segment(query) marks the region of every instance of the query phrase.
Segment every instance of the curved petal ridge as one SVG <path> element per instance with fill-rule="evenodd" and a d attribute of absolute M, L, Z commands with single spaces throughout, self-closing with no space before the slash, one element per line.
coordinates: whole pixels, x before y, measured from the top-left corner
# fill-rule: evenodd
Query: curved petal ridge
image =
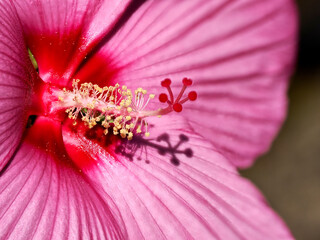
<path fill-rule="evenodd" d="M 185 199 L 169 186 L 149 172 L 145 171 L 144 172 L 154 181 L 152 182 L 157 181 L 164 185 L 165 190 L 171 193 L 173 197 L 177 198 L 178 204 L 184 204 L 187 211 L 188 211 L 192 214 L 194 218 L 198 220 L 215 238 L 220 239 L 220 238 L 211 227 L 208 221 L 198 213 L 197 212 Z M 226 224 L 230 224 L 228 220 L 225 220 L 225 218 L 216 208 L 212 208 L 207 200 L 196 192 L 189 188 L 185 185 L 179 182 L 179 180 L 175 179 L 173 180 L 176 181 L 180 184 L 182 188 L 184 188 L 194 197 L 195 201 L 197 201 L 201 202 L 210 206 L 209 208 L 211 212 L 211 214 L 214 214 L 220 217 Z M 146 187 L 154 197 L 157 197 L 157 194 L 149 188 L 147 184 L 146 184 L 135 174 L 131 171 L 129 169 L 129 174 L 133 174 L 138 181 Z M 244 237 L 235 230 L 234 231 L 233 226 L 230 226 L 231 230 L 235 232 L 239 238 L 240 239 L 244 239 Z M 173 177 L 168 174 L 168 173 L 164 171 L 164 173 L 168 178 Z M 160 198 L 158 202 L 162 202 Z M 183 227 L 183 225 L 180 221 L 180 225 L 182 225 Z M 170 211 L 172 215 L 174 214 Z M 179 221 L 178 218 L 177 221 Z"/>
<path fill-rule="evenodd" d="M 26 111 L 31 97 L 33 77 L 32 72 L 33 70 L 23 38 L 21 25 L 11 1 L 3 0 L 0 4 L 0 74 L 0 107 L 1 111 L 0 116 L 0 134 L 1 138 L 0 149 L 0 171 L 4 168 L 15 151 L 19 143 L 27 120 Z"/>
<path fill-rule="evenodd" d="M 40 149 L 32 143 L 24 142 L 9 166 L 0 177 L 0 239 L 7 239 L 110 239 L 125 239 L 125 233 L 116 218 L 117 208 L 110 209 L 109 202 L 105 202 L 106 194 L 102 198 L 89 184 L 84 176 L 66 163 L 62 163 L 65 159 L 55 159 L 51 148 L 46 151 Z"/>
<path fill-rule="evenodd" d="M 111 31 L 115 24 L 130 2 L 130 0 L 120 1 L 93 0 L 95 1 L 72 0 L 64 1 L 60 0 L 56 1 L 51 0 L 33 1 L 32 0 L 15 2 L 16 7 L 23 26 L 26 39 L 28 44 L 38 63 L 40 76 L 47 82 L 66 85 L 78 67 L 81 62 L 85 59 L 87 54 L 98 44 L 101 39 Z"/>
<path fill-rule="evenodd" d="M 177 2 L 175 7 L 172 7 L 172 3 L 160 3 L 156 1 L 150 1 L 150 5 L 144 8 L 153 8 L 145 18 L 149 18 L 152 13 L 152 19 L 144 24 L 139 24 L 135 27 L 134 31 L 130 32 L 130 36 L 134 34 L 134 38 L 127 35 L 126 38 L 116 42 L 116 44 L 123 49 L 117 49 L 117 45 L 113 46 L 115 50 L 114 52 L 118 54 L 113 57 L 118 60 L 118 55 L 124 56 L 131 56 L 130 52 L 141 51 L 146 44 L 150 44 L 151 40 L 155 40 L 159 34 L 168 34 L 168 32 L 178 33 L 178 31 L 170 31 L 170 28 L 177 28 L 182 26 L 178 24 L 190 20 L 190 14 L 195 15 L 200 15 L 201 19 L 205 19 L 208 17 L 202 12 L 204 9 L 209 7 L 202 3 L 206 1 L 188 2 L 190 3 Z M 221 11 L 231 3 L 231 1 L 217 1 L 209 4 L 216 8 L 214 12 L 210 12 L 209 15 L 217 13 Z M 175 12 L 174 18 L 170 21 L 163 22 L 163 19 L 169 15 L 172 19 L 172 12 Z M 128 44 L 128 46 L 131 46 L 130 49 L 123 48 L 124 44 Z M 147 38 L 142 38 L 138 37 L 142 34 L 147 35 Z M 182 37 L 184 36 L 179 34 L 177 37 Z M 157 8 L 157 12 L 153 11 Z M 173 26 L 172 22 L 176 23 Z M 181 27 L 186 27 L 186 24 Z M 114 43 L 111 41 L 110 45 Z M 166 41 L 164 45 L 168 44 Z M 142 22 L 145 19 L 141 19 Z M 156 28 L 156 31 L 152 31 Z M 138 41 L 144 41 L 141 43 Z M 125 52 L 125 55 L 121 54 Z"/>
<path fill-rule="evenodd" d="M 293 68 L 295 54 L 297 26 L 296 9 L 292 0 L 256 1 L 252 0 L 238 1 L 230 1 L 224 0 L 211 2 L 198 0 L 190 2 L 177 1 L 173 2 L 163 1 L 149 1 L 140 8 L 127 23 L 96 55 L 108 56 L 110 66 L 120 69 L 112 81 L 122 83 L 131 88 L 141 87 L 157 93 L 161 91 L 159 82 L 164 78 L 170 77 L 173 81 L 172 87 L 174 92 L 179 92 L 181 84 L 176 82 L 185 77 L 191 77 L 194 81 L 194 89 L 198 94 L 198 100 L 181 113 L 192 123 L 194 129 L 205 137 L 238 167 L 248 167 L 258 155 L 266 151 L 285 118 L 287 102 L 286 96 L 288 80 Z"/>
<path fill-rule="evenodd" d="M 159 58 L 160 61 L 152 63 L 152 65 L 163 62 L 167 62 L 172 59 L 176 61 L 178 57 L 184 56 L 200 50 L 204 51 L 203 49 L 209 48 L 213 44 L 217 44 L 224 41 L 228 38 L 234 38 L 238 35 L 242 34 L 255 28 L 262 28 L 261 24 L 268 24 L 267 20 L 277 15 L 283 9 L 272 9 L 272 11 L 258 16 L 258 18 L 251 20 L 248 24 L 247 22 L 237 28 L 233 29 L 229 32 L 224 33 L 218 36 L 214 36 L 208 39 L 203 42 L 196 42 L 189 46 L 190 44 L 187 46 L 191 49 L 186 49 L 182 52 L 176 52 L 180 55 L 169 55 L 168 58 Z M 153 55 L 157 52 L 159 53 L 170 46 L 170 44 L 176 44 L 177 40 L 185 38 L 185 34 L 180 32 L 178 36 L 172 39 L 171 38 L 169 42 L 165 42 L 161 45 L 151 51 L 150 50 L 144 55 L 142 55 L 127 63 L 128 65 L 132 63 L 136 63 L 140 58 L 145 58 L 148 54 Z M 186 34 L 190 34 L 192 27 L 186 27 Z M 135 52 L 144 46 L 137 46 L 136 49 L 130 49 L 130 51 Z M 227 59 L 236 56 L 225 57 L 225 55 L 223 59 Z M 145 44 L 149 44 L 150 38 L 149 41 L 145 41 L 144 45 Z M 144 64 L 143 68 L 147 68 L 149 66 Z M 158 36 L 159 33 L 155 33 L 154 37 Z M 118 59 L 116 54 L 113 58 Z M 167 30 L 166 27 L 160 31 Z M 133 55 L 129 53 L 131 52 L 126 52 L 126 54 Z M 209 12 L 210 16 L 213 12 Z M 182 16 L 179 20 L 183 20 Z M 140 70 L 135 68 L 135 71 Z M 199 24 L 202 24 L 201 20 Z M 253 51 L 255 49 L 249 49 Z M 285 39 L 281 41 L 282 43 Z M 168 74 L 167 72 L 163 74 Z"/>
<path fill-rule="evenodd" d="M 86 147 L 90 143 L 83 137 L 74 134 L 73 139 L 77 139 L 78 146 L 83 146 L 82 151 L 94 158 L 98 165 L 82 169 L 91 182 L 101 194 L 105 192 L 116 203 L 127 229 L 129 239 L 173 239 L 177 239 L 292 239 L 292 236 L 281 220 L 269 207 L 263 197 L 252 184 L 238 175 L 235 168 L 220 154 L 212 149 L 212 145 L 201 136 L 194 133 L 186 121 L 176 116 L 167 116 L 160 119 L 150 119 L 150 126 L 154 126 L 150 131 L 151 139 L 140 139 L 120 144 L 122 151 L 117 150 L 118 146 L 108 148 L 108 152 L 99 145 L 94 146 L 95 152 Z M 131 159 L 127 157 L 132 149 L 136 149 Z M 110 154 L 117 157 L 118 161 L 110 158 Z M 176 158 L 177 162 L 172 163 L 172 156 Z"/>

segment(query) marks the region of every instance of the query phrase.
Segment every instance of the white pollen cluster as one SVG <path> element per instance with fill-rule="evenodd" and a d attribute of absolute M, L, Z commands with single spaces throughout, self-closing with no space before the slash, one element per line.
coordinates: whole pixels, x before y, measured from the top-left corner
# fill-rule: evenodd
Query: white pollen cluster
<path fill-rule="evenodd" d="M 150 100 L 154 98 L 154 94 L 147 95 L 147 90 L 142 88 L 138 88 L 133 92 L 124 85 L 115 84 L 115 86 L 111 86 L 101 87 L 96 84 L 88 83 L 83 83 L 78 86 L 80 79 L 73 80 L 73 88 L 71 91 L 64 89 L 51 88 L 51 93 L 57 100 L 52 100 L 52 111 L 56 111 L 65 110 L 69 118 L 75 120 L 73 125 L 77 125 L 77 119 L 80 118 L 89 128 L 93 128 L 97 124 L 105 128 L 104 133 L 106 136 L 110 131 L 115 135 L 119 135 L 123 138 L 132 139 L 134 133 L 140 134 L 143 133 L 147 138 L 150 134 L 148 131 L 148 124 L 146 120 L 147 117 L 161 116 L 173 112 L 180 113 L 183 109 L 183 104 L 189 101 L 196 101 L 198 92 L 192 91 L 186 95 L 185 90 L 192 85 L 192 80 L 188 78 L 182 78 L 182 87 L 177 97 L 174 97 L 171 87 L 171 80 L 167 78 L 161 81 L 161 86 L 167 89 L 168 95 L 162 92 L 159 96 L 159 101 L 167 105 L 166 107 L 155 110 L 145 110 Z"/>
<path fill-rule="evenodd" d="M 73 90 L 71 91 L 64 89 L 62 93 L 57 97 L 60 101 L 61 107 L 67 107 L 66 112 L 69 118 L 75 120 L 80 116 L 82 121 L 90 128 L 94 127 L 95 125 L 99 124 L 105 128 L 104 134 L 108 134 L 109 130 L 115 135 L 119 135 L 123 138 L 132 139 L 134 133 L 144 133 L 147 137 L 150 135 L 148 131 L 148 124 L 143 113 L 150 100 L 154 98 L 155 94 L 149 94 L 147 100 L 146 98 L 147 90 L 140 88 L 137 89 L 133 92 L 125 86 L 120 87 L 119 83 L 114 86 L 104 87 L 102 88 L 95 84 L 89 83 L 83 83 L 78 87 L 79 80 L 77 79 L 73 81 Z M 77 125 L 76 120 L 73 125 Z"/>

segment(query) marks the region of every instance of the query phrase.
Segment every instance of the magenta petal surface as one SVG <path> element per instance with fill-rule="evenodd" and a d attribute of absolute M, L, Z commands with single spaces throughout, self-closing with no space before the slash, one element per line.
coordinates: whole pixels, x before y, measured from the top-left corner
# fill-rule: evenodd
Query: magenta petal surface
<path fill-rule="evenodd" d="M 173 87 L 175 91 L 179 91 L 182 77 L 191 77 L 195 83 L 193 87 L 198 93 L 199 98 L 194 104 L 186 104 L 183 113 L 197 132 L 205 137 L 237 166 L 244 167 L 250 165 L 257 156 L 267 150 L 285 117 L 287 101 L 286 96 L 288 80 L 292 70 L 296 44 L 296 11 L 292 0 L 281 0 L 259 1 L 254 0 L 236 1 L 221 0 L 213 1 L 202 0 L 188 1 L 161 1 L 153 0 L 144 4 L 128 22 L 98 54 L 108 56 L 110 67 L 121 69 L 115 80 L 131 86 L 147 87 L 158 93 L 162 90 L 158 88 L 160 80 L 169 77 L 173 80 Z"/>
<path fill-rule="evenodd" d="M 123 12 L 130 1 L 126 0 L 117 1 L 99 0 L 88 1 L 84 0 L 41 0 L 39 1 L 28 0 L 24 1 L 16 1 L 15 4 L 22 23 L 27 43 L 35 56 L 39 64 L 40 76 L 44 81 L 65 85 L 72 76 L 81 62 L 83 61 L 90 50 L 99 43 L 99 42 L 112 28 Z"/>
<path fill-rule="evenodd" d="M 54 158 L 53 150 L 52 146 L 56 146 L 56 142 L 49 141 L 45 143 L 49 146 L 45 152 L 33 143 L 24 142 L 16 154 L 12 162 L 0 178 L 0 239 L 16 239 L 14 240 L 34 239 L 116 239 L 114 240 L 125 239 L 126 234 L 120 219 L 115 218 L 119 215 L 109 198 L 109 201 L 105 193 L 103 200 L 92 187 L 88 183 L 85 177 L 78 171 L 76 171 L 68 164 L 66 155 L 61 155 L 59 159 Z"/>
<path fill-rule="evenodd" d="M 29 97 L 32 90 L 30 86 L 32 77 L 29 73 L 32 66 L 28 56 L 27 50 L 23 40 L 21 25 L 13 7 L 9 1 L 1 1 L 0 4 L 0 171 L 5 165 L 15 150 L 20 140 L 26 121 L 26 116 L 27 106 L 30 101 Z"/>
<path fill-rule="evenodd" d="M 111 147 L 107 151 L 82 137 L 73 136 L 73 141 L 78 141 L 77 145 L 88 155 L 95 159 L 96 163 L 89 168 L 83 168 L 83 172 L 91 181 L 91 185 L 95 186 L 102 196 L 106 194 L 111 197 L 118 207 L 128 233 L 128 239 L 253 239 L 292 239 L 291 234 L 282 221 L 267 205 L 264 199 L 252 184 L 238 175 L 234 166 L 221 155 L 212 149 L 212 145 L 202 137 L 193 133 L 188 123 L 178 118 L 163 117 L 149 123 L 158 126 L 150 131 L 152 139 L 128 142 L 124 145 L 115 146 L 113 151 Z M 71 133 L 64 131 L 63 138 L 69 138 Z M 174 153 L 177 161 L 169 162 Z"/>

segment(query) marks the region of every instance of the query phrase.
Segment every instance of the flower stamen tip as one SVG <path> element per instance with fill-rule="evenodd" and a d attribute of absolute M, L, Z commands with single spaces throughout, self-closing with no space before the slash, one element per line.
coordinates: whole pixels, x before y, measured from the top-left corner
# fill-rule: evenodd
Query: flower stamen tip
<path fill-rule="evenodd" d="M 176 112 L 181 112 L 182 110 L 183 109 L 181 104 L 179 103 L 174 103 L 173 106 L 173 110 Z"/>
<path fill-rule="evenodd" d="M 183 84 L 179 94 L 178 94 L 177 98 L 174 98 L 172 90 L 170 86 L 171 85 L 171 81 L 170 79 L 166 79 L 161 82 L 161 86 L 163 86 L 167 88 L 168 93 L 170 97 L 170 101 L 168 98 L 168 95 L 162 92 L 159 96 L 159 101 L 162 103 L 168 103 L 168 107 L 172 109 L 173 111 L 177 112 L 181 112 L 183 109 L 182 105 L 189 100 L 194 102 L 197 98 L 197 93 L 194 91 L 189 92 L 186 98 L 181 99 L 184 95 L 184 93 L 187 88 L 187 87 L 191 86 L 193 82 L 191 79 L 187 78 L 183 78 L 182 82 Z"/>
<path fill-rule="evenodd" d="M 194 102 L 197 98 L 197 92 L 191 91 L 185 98 L 181 100 L 186 88 L 192 84 L 192 80 L 187 78 L 183 78 L 183 86 L 178 96 L 175 100 L 171 88 L 171 80 L 167 78 L 161 82 L 161 86 L 167 88 L 169 96 L 165 93 L 159 94 L 159 101 L 169 105 L 165 108 L 161 108 L 155 111 L 149 110 L 145 110 L 150 100 L 155 99 L 155 94 L 151 94 L 147 95 L 147 90 L 140 87 L 133 91 L 124 85 L 120 87 L 118 83 L 113 86 L 106 86 L 102 88 L 95 84 L 89 83 L 83 83 L 79 85 L 80 79 L 74 79 L 72 85 L 73 89 L 70 91 L 64 88 L 61 90 L 54 91 L 58 103 L 57 108 L 64 109 L 70 119 L 75 120 L 73 124 L 75 126 L 77 123 L 76 119 L 80 118 L 89 129 L 98 125 L 104 128 L 104 135 L 108 134 L 110 128 L 113 134 L 129 140 L 133 138 L 134 133 L 140 134 L 143 133 L 145 137 L 149 137 L 148 124 L 146 118 L 151 117 L 160 117 L 174 111 L 180 113 L 183 109 L 182 105 L 189 100 Z"/>
<path fill-rule="evenodd" d="M 191 86 L 193 82 L 192 80 L 188 78 L 184 78 L 182 81 L 183 85 L 186 86 Z"/>
<path fill-rule="evenodd" d="M 168 77 L 167 79 L 165 79 L 161 82 L 161 86 L 164 87 L 170 87 L 171 83 L 171 81 Z"/>
<path fill-rule="evenodd" d="M 167 102 L 168 101 L 168 97 L 167 94 L 163 93 L 162 92 L 159 96 L 159 101 L 163 103 Z"/>

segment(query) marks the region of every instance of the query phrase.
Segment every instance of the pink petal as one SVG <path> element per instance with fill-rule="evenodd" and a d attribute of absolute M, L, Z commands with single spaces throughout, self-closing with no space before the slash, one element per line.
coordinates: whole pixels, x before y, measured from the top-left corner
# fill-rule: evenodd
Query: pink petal
<path fill-rule="evenodd" d="M 125 239 L 125 230 L 123 229 L 121 219 L 116 219 L 118 214 L 116 209 L 111 201 L 105 202 L 89 184 L 85 177 L 79 171 L 75 171 L 68 162 L 69 160 L 63 152 L 58 148 L 59 144 L 59 139 L 52 140 L 59 137 L 58 131 L 54 132 L 47 126 L 56 126 L 52 121 L 44 119 L 39 119 L 31 129 L 26 140 L 18 151 L 10 165 L 0 177 L 0 239 L 121 239 Z M 44 143 L 40 141 L 44 134 L 39 134 L 38 131 L 44 132 L 52 139 Z M 41 149 L 36 144 L 46 144 L 46 150 Z M 53 153 L 59 154 L 60 159 L 53 158 Z M 106 200 L 106 193 L 104 197 Z"/>
<path fill-rule="evenodd" d="M 159 1 L 155 0 L 146 2 L 127 23 L 104 47 L 96 56 L 102 58 L 104 55 L 109 69 L 118 69 L 119 71 L 114 77 L 114 82 L 121 82 L 131 87 L 141 87 L 153 90 L 157 93 L 163 91 L 158 85 L 162 79 L 169 77 L 174 81 L 174 88 L 176 92 L 180 90 L 182 77 L 189 77 L 195 80 L 194 88 L 198 93 L 199 99 L 193 104 L 186 104 L 183 114 L 197 131 L 209 140 L 237 166 L 245 167 L 251 164 L 256 156 L 266 151 L 284 119 L 287 101 L 286 96 L 288 78 L 291 74 L 296 43 L 296 10 L 292 0 L 257 1 L 256 0 L 236 1 L 219 0 L 215 1 L 200 0 L 190 1 Z"/>
<path fill-rule="evenodd" d="M 90 168 L 84 166 L 83 171 L 102 196 L 106 194 L 111 197 L 118 207 L 128 233 L 128 239 L 262 239 L 292 239 L 290 232 L 282 221 L 267 205 L 264 199 L 252 184 L 239 176 L 233 166 L 221 155 L 212 149 L 211 144 L 191 131 L 190 126 L 176 117 L 163 117 L 149 122 L 156 127 L 151 129 L 151 139 L 130 140 L 126 145 L 111 146 L 107 148 L 71 131 L 67 127 L 63 128 L 63 138 L 66 144 L 69 155 L 74 159 L 80 155 L 74 153 L 73 143 L 84 155 L 91 156 L 93 163 Z M 170 161 L 173 152 L 178 160 L 173 165 Z M 171 148 L 165 141 L 166 137 L 173 148 L 180 141 L 178 149 Z M 169 135 L 160 135 L 165 133 Z"/>
<path fill-rule="evenodd" d="M 34 54 L 39 66 L 40 74 L 41 78 L 47 82 L 65 84 L 88 53 L 110 31 L 125 9 L 130 0 L 115 1 L 99 0 L 90 1 L 78 0 L 42 0 L 38 1 L 28 0 L 26 1 L 15 1 L 18 13 L 21 20 L 28 45 Z"/>
<path fill-rule="evenodd" d="M 33 78 L 30 74 L 32 66 L 28 56 L 28 53 L 25 45 L 23 41 L 21 26 L 18 18 L 17 18 L 15 10 L 10 1 L 1 1 L 0 6 L 0 172 L 14 152 L 18 145 L 26 122 L 26 108 L 30 101 L 30 97 L 32 90 L 30 86 L 31 80 Z"/>

